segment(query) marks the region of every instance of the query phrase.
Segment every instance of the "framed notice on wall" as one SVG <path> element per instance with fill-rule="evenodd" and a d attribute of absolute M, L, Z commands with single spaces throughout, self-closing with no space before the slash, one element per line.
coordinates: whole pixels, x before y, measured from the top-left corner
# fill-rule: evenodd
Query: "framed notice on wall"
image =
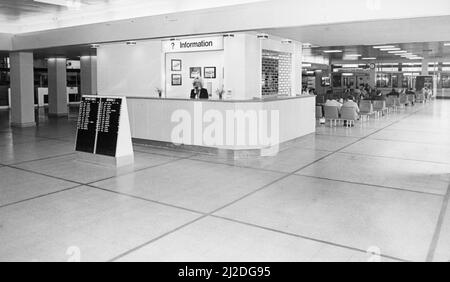
<path fill-rule="evenodd" d="M 193 79 L 202 77 L 202 68 L 200 67 L 191 67 L 190 70 L 190 78 Z"/>
<path fill-rule="evenodd" d="M 182 84 L 182 75 L 180 74 L 172 74 L 171 79 L 171 85 L 174 86 L 181 86 Z"/>
<path fill-rule="evenodd" d="M 173 59 L 172 61 L 171 59 L 171 71 L 182 71 L 182 61 L 177 59 Z"/>
<path fill-rule="evenodd" d="M 216 67 L 205 67 L 204 70 L 204 78 L 207 79 L 216 79 Z"/>

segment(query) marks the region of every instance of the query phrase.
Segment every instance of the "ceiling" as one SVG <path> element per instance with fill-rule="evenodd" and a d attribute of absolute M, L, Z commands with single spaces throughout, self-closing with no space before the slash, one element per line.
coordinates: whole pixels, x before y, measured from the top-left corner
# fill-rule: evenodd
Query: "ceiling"
<path fill-rule="evenodd" d="M 373 48 L 381 45 L 372 45 L 368 46 L 364 45 L 355 45 L 351 46 L 325 46 L 308 48 L 310 47 L 303 48 L 306 55 L 311 55 L 316 56 L 320 55 L 328 57 L 333 61 L 358 61 L 364 58 L 375 58 L 379 61 L 395 61 L 400 60 L 408 62 L 409 61 L 413 62 L 418 60 L 410 60 L 382 50 L 378 48 Z M 420 57 L 430 59 L 435 59 L 438 61 L 442 61 L 450 58 L 450 46 L 445 46 L 444 44 L 449 42 L 427 42 L 425 43 L 396 43 L 382 44 L 385 45 L 389 45 Z M 330 50 L 338 50 L 343 51 L 340 53 L 325 53 Z M 370 59 L 365 61 L 375 61 Z M 361 55 L 359 56 L 351 56 L 353 55 Z"/>
<path fill-rule="evenodd" d="M 55 14 L 63 11 L 67 11 L 71 9 L 70 7 L 66 6 L 55 5 L 36 1 L 32 0 L 0 0 L 0 19 L 6 19 L 12 21 L 20 20 L 21 18 L 33 16 L 37 16 L 45 14 Z M 109 0 L 77 0 L 80 2 L 72 2 L 74 3 L 78 3 L 82 6 L 89 6 L 93 5 L 104 4 L 111 1 Z M 72 3 L 71 0 L 69 0 L 69 3 Z"/>
<path fill-rule="evenodd" d="M 356 60 L 357 58 L 347 58 L 346 55 L 351 54 L 359 54 L 365 57 L 375 57 L 380 60 L 390 60 L 397 59 L 400 57 L 374 49 L 373 46 L 386 45 L 392 45 L 419 56 L 432 59 L 450 59 L 450 47 L 444 47 L 444 43 L 450 42 L 450 16 L 440 16 L 440 17 L 405 19 L 342 23 L 330 25 L 320 25 L 282 28 L 263 30 L 266 32 L 284 38 L 292 39 L 304 43 L 309 43 L 320 47 L 304 50 L 314 55 L 321 55 L 325 50 L 334 49 L 341 50 L 344 52 L 330 55 L 324 54 L 334 60 Z"/>
<path fill-rule="evenodd" d="M 261 2 L 266 0 L 197 0 L 193 1 L 179 0 L 35 0 L 0 0 L 0 33 L 22 33 L 66 27 L 111 21 L 180 12 L 228 6 L 256 2 Z M 44 2 L 52 2 L 61 3 L 58 5 L 45 3 Z"/>

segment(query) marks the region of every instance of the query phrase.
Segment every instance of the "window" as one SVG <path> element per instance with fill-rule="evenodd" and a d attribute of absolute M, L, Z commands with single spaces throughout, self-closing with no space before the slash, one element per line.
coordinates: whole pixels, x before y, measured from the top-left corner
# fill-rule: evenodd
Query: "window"
<path fill-rule="evenodd" d="M 379 88 L 390 88 L 391 86 L 391 74 L 387 74 L 379 73 L 381 74 L 377 74 L 376 87 Z"/>

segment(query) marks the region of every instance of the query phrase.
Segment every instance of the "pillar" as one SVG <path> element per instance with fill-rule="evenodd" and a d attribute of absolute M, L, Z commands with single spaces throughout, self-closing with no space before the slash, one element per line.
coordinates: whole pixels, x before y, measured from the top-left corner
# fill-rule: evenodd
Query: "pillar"
<path fill-rule="evenodd" d="M 48 72 L 49 112 L 49 116 L 57 117 L 66 116 L 68 115 L 68 109 L 67 86 L 67 80 L 66 59 L 58 58 L 52 58 L 48 60 Z"/>
<path fill-rule="evenodd" d="M 97 56 L 82 56 L 80 59 L 81 71 L 80 75 L 81 85 L 81 95 L 97 95 Z"/>
<path fill-rule="evenodd" d="M 376 67 L 371 67 L 369 75 L 369 86 L 373 88 L 376 87 L 376 80 L 377 76 L 376 71 Z"/>
<path fill-rule="evenodd" d="M 34 87 L 33 52 L 11 52 L 10 57 L 11 103 L 11 126 L 18 127 L 30 127 L 36 125 L 35 118 L 34 91 Z"/>
<path fill-rule="evenodd" d="M 429 60 L 423 60 L 422 63 L 422 75 L 424 76 L 428 76 L 429 74 Z"/>
<path fill-rule="evenodd" d="M 303 94 L 302 93 L 302 53 L 303 51 L 302 44 L 297 42 L 293 42 L 292 59 L 291 83 L 292 87 L 291 92 L 291 96 L 295 96 Z M 316 91 L 317 89 L 317 83 L 316 85 Z"/>

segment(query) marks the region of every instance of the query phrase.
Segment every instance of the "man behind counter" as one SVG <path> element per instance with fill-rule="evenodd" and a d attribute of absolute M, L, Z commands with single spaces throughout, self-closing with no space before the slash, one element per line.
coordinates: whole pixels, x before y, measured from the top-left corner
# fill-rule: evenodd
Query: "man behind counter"
<path fill-rule="evenodd" d="M 203 88 L 203 83 L 201 79 L 200 78 L 196 78 L 193 82 L 193 88 L 191 91 L 190 98 L 193 99 L 209 99 L 209 95 L 207 89 Z"/>

